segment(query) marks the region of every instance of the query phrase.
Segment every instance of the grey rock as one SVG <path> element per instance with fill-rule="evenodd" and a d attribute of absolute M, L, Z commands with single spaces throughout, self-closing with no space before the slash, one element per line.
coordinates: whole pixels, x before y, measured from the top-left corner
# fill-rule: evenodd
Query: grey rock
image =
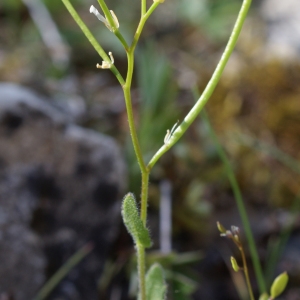
<path fill-rule="evenodd" d="M 13 172 L 7 173 L 1 172 L 0 181 L 0 260 L 0 292 L 13 292 L 16 299 L 29 299 L 33 297 L 38 287 L 42 284 L 45 279 L 44 272 L 46 265 L 45 257 L 41 248 L 41 244 L 37 235 L 29 228 L 29 224 L 32 212 L 36 204 L 36 199 L 32 196 L 25 183 L 21 172 Z"/>
<path fill-rule="evenodd" d="M 12 291 L 17 300 L 28 300 L 41 284 L 44 277 L 44 270 L 46 263 L 48 273 L 52 273 L 71 255 L 80 247 L 88 242 L 94 243 L 94 250 L 85 261 L 75 268 L 53 293 L 53 299 L 97 299 L 96 281 L 100 275 L 103 264 L 117 230 L 118 222 L 120 218 L 120 203 L 125 184 L 125 168 L 119 148 L 113 139 L 91 130 L 85 129 L 71 123 L 69 116 L 60 111 L 47 100 L 41 98 L 28 89 L 12 84 L 1 83 L 0 89 L 0 241 L 6 246 L 0 249 L 0 259 L 6 263 L 0 265 L 0 292 Z M 25 265 L 23 270 L 15 267 L 17 262 L 23 259 L 26 252 L 22 247 L 17 247 L 18 242 L 28 249 L 26 263 L 36 265 L 35 270 Z M 15 263 L 5 258 L 8 254 L 1 249 L 10 249 L 9 256 L 14 258 Z M 32 280 L 23 277 L 26 272 L 31 272 Z M 11 280 L 6 280 L 2 273 L 11 274 Z M 18 275 L 18 283 L 12 279 Z M 22 234 L 22 239 L 17 239 L 18 234 Z M 81 285 L 86 281 L 86 287 Z M 28 290 L 23 290 L 24 284 Z"/>
<path fill-rule="evenodd" d="M 300 0 L 263 0 L 261 7 L 261 13 L 263 17 L 267 22 L 267 34 L 268 36 L 267 45 L 268 56 L 276 56 L 290 61 L 293 60 L 300 60 Z"/>

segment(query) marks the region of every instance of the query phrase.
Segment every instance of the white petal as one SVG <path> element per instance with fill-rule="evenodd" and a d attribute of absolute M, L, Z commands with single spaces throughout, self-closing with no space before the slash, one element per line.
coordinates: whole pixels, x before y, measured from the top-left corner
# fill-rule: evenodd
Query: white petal
<path fill-rule="evenodd" d="M 102 22 L 107 25 L 108 24 L 107 20 L 103 17 L 93 5 L 91 5 L 90 9 L 90 13 L 92 13 Z"/>

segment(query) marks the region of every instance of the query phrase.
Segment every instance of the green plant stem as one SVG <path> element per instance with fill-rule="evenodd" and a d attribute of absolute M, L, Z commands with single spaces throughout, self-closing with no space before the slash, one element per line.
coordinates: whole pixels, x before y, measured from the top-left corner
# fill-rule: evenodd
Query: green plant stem
<path fill-rule="evenodd" d="M 149 9 L 149 10 L 142 15 L 131 45 L 128 50 L 127 54 L 128 66 L 126 80 L 125 84 L 123 85 L 123 89 L 127 112 L 130 131 L 131 136 L 133 145 L 142 175 L 142 180 L 141 203 L 141 218 L 145 226 L 146 225 L 147 213 L 148 183 L 149 183 L 149 172 L 146 167 L 142 154 L 139 143 L 135 125 L 134 120 L 132 105 L 131 96 L 131 87 L 133 74 L 134 64 L 134 54 L 137 43 L 139 39 L 145 23 L 149 17 L 154 11 L 159 4 L 159 2 L 154 2 Z"/>
<path fill-rule="evenodd" d="M 150 172 L 146 171 L 142 173 L 142 180 L 141 199 L 141 218 L 143 222 L 144 226 L 146 226 L 147 216 L 147 209 L 148 195 L 149 177 L 149 173 Z"/>
<path fill-rule="evenodd" d="M 218 140 L 218 139 L 209 121 L 209 119 L 204 109 L 202 113 L 203 119 L 207 126 L 210 132 L 210 136 L 211 136 L 216 146 L 219 155 L 225 167 L 227 175 L 231 185 L 239 212 L 243 225 L 247 239 L 252 260 L 255 272 L 256 278 L 258 282 L 260 293 L 263 294 L 266 290 L 266 286 L 260 262 L 250 224 L 242 195 L 240 189 L 229 160 L 226 154 Z"/>
<path fill-rule="evenodd" d="M 145 15 L 147 7 L 146 6 L 146 0 L 141 0 L 141 17 L 143 17 Z"/>
<path fill-rule="evenodd" d="M 138 268 L 139 286 L 139 300 L 146 300 L 146 285 L 145 276 L 146 272 L 145 259 L 145 248 L 141 245 L 136 245 L 137 257 Z"/>
<path fill-rule="evenodd" d="M 145 163 L 142 156 L 134 123 L 133 115 L 132 111 L 131 96 L 130 91 L 131 77 L 127 77 L 126 84 L 123 88 L 128 117 L 129 126 L 133 145 L 140 168 L 142 175 L 141 203 L 141 219 L 146 227 L 147 213 L 147 203 L 148 193 L 149 177 L 149 173 L 146 168 Z M 137 255 L 138 274 L 139 280 L 139 300 L 146 300 L 145 266 L 145 248 L 141 245 L 136 245 Z M 129 57 L 128 61 L 129 63 L 128 69 L 133 71 L 133 58 Z"/>
<path fill-rule="evenodd" d="M 134 49 L 131 48 L 127 53 L 128 63 L 128 67 L 126 81 L 123 87 L 125 101 L 130 132 L 133 146 L 142 175 L 141 203 L 141 218 L 144 225 L 146 225 L 147 211 L 147 199 L 148 191 L 149 173 L 147 170 L 142 154 L 140 146 L 134 121 L 131 97 L 131 87 L 133 71 L 134 63 Z M 141 245 L 137 245 L 137 262 L 138 266 L 139 288 L 139 300 L 146 300 L 145 275 L 145 248 Z"/>
<path fill-rule="evenodd" d="M 123 85 L 123 89 L 128 120 L 130 133 L 131 135 L 132 142 L 137 159 L 140 169 L 142 174 L 146 172 L 147 172 L 146 166 L 143 158 L 140 146 L 134 121 L 133 111 L 132 107 L 131 94 L 130 90 L 132 78 L 131 76 L 127 77 L 125 85 Z M 132 72 L 131 69 L 133 70 L 133 60 L 129 58 L 128 59 L 128 73 Z M 130 55 L 129 53 L 128 56 Z"/>
<path fill-rule="evenodd" d="M 129 47 L 125 39 L 121 33 L 120 33 L 119 29 L 116 29 L 114 32 L 114 33 L 118 39 L 119 39 L 123 46 L 126 52 L 128 52 L 129 48 Z"/>
<path fill-rule="evenodd" d="M 124 95 L 126 107 L 129 127 L 133 146 L 137 159 L 141 172 L 142 179 L 141 200 L 141 219 L 146 227 L 147 215 L 148 185 L 149 185 L 149 171 L 147 170 L 145 162 L 143 158 L 141 150 L 135 125 L 131 97 L 131 88 L 134 66 L 134 55 L 135 49 L 145 23 L 149 17 L 154 11 L 159 4 L 154 2 L 147 12 L 142 10 L 142 15 L 138 26 L 131 45 L 127 50 L 127 56 L 128 66 L 127 71 L 126 80 L 124 84 L 122 84 Z M 139 300 L 146 300 L 145 275 L 145 248 L 141 245 L 137 245 L 137 257 L 139 280 Z M 144 5 L 146 5 L 146 1 L 141 0 L 144 1 Z"/>
<path fill-rule="evenodd" d="M 142 15 L 136 31 L 134 36 L 133 41 L 130 47 L 130 50 L 133 51 L 135 50 L 137 43 L 142 32 L 144 26 L 147 20 L 154 11 L 158 6 L 161 3 L 157 2 L 154 2 L 145 14 Z"/>
<path fill-rule="evenodd" d="M 130 132 L 133 145 L 134 149 L 139 165 L 142 174 L 142 178 L 144 173 L 149 173 L 146 167 L 142 154 L 139 143 L 135 125 L 134 120 L 131 97 L 131 88 L 134 66 L 134 55 L 135 49 L 145 23 L 149 17 L 154 11 L 159 4 L 158 2 L 152 4 L 147 13 L 142 16 L 133 39 L 133 41 L 127 52 L 127 57 L 128 65 L 126 79 L 126 83 L 122 84 L 125 101 L 128 119 Z M 143 190 L 147 190 L 142 188 L 142 193 L 141 198 L 147 200 L 147 193 L 145 197 L 143 194 Z M 147 184 L 143 181 L 141 186 L 145 185 Z"/>
<path fill-rule="evenodd" d="M 245 277 L 248 289 L 248 290 L 250 297 L 251 300 L 255 300 L 253 293 L 253 290 L 250 282 L 250 278 L 249 276 L 247 263 L 243 247 L 241 246 L 239 246 L 239 249 L 241 253 L 243 264 L 243 270 Z"/>
<path fill-rule="evenodd" d="M 72 5 L 69 0 L 62 0 L 67 9 L 73 18 L 94 48 L 98 53 L 103 60 L 109 62 L 110 62 L 110 58 L 99 44 L 95 38 L 85 24 L 77 13 Z M 123 85 L 125 82 L 122 76 L 118 70 L 113 64 L 110 69 L 112 72 L 116 77 L 120 84 Z"/>
<path fill-rule="evenodd" d="M 33 300 L 42 300 L 46 298 L 61 281 L 71 270 L 73 268 L 85 257 L 92 251 L 93 247 L 91 244 L 86 244 L 67 260 L 67 261 L 46 283 L 40 290 Z"/>
<path fill-rule="evenodd" d="M 209 99 L 213 92 L 216 86 L 219 81 L 225 67 L 230 57 L 235 46 L 243 25 L 249 9 L 252 0 L 244 0 L 237 19 L 227 45 L 221 58 L 209 82 L 206 87 L 201 96 L 182 122 L 174 132 L 167 143 L 162 146 L 153 157 L 148 164 L 147 168 L 150 170 L 164 153 L 168 151 L 181 137 L 193 122 L 202 109 Z"/>
<path fill-rule="evenodd" d="M 110 26 L 113 30 L 113 33 L 116 29 L 115 23 L 110 11 L 107 6 L 104 0 L 98 0 L 98 2 Z"/>

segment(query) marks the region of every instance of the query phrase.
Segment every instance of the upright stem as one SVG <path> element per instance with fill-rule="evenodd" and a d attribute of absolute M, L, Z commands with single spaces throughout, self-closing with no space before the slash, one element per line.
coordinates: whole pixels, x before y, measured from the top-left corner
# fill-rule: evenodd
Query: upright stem
<path fill-rule="evenodd" d="M 149 174 L 150 172 L 147 168 L 144 160 L 142 154 L 135 125 L 134 120 L 131 97 L 131 88 L 134 66 L 134 52 L 138 41 L 140 37 L 141 33 L 146 21 L 156 8 L 159 4 L 159 2 L 153 3 L 146 13 L 146 0 L 142 0 L 142 12 L 141 18 L 132 42 L 131 46 L 129 48 L 125 43 L 125 48 L 127 53 L 128 67 L 127 71 L 126 80 L 124 84 L 122 85 L 124 94 L 128 119 L 129 126 L 132 142 L 137 159 L 141 172 L 142 179 L 141 198 L 141 211 L 140 216 L 144 226 L 146 226 L 147 216 L 148 187 L 149 183 Z M 141 245 L 137 245 L 137 257 L 139 280 L 139 300 L 146 300 L 145 271 L 145 248 Z"/>
<path fill-rule="evenodd" d="M 131 137 L 134 149 L 140 169 L 142 173 L 147 172 L 145 163 L 142 154 L 135 125 L 134 120 L 132 105 L 131 96 L 131 85 L 133 72 L 134 60 L 134 54 L 132 50 L 131 50 L 127 53 L 128 63 L 128 68 L 126 80 L 125 84 L 123 85 L 123 89 L 125 101 L 128 120 Z"/>
<path fill-rule="evenodd" d="M 248 271 L 247 262 L 246 260 L 244 251 L 242 246 L 240 246 L 239 249 L 241 253 L 243 264 L 243 269 L 247 285 L 249 294 L 251 300 L 255 300 L 253 293 L 252 287 L 250 281 L 250 279 Z"/>
<path fill-rule="evenodd" d="M 146 12 L 142 15 L 136 31 L 134 36 L 132 44 L 130 48 L 133 52 L 136 46 L 143 29 L 144 26 L 147 20 L 157 7 L 160 3 L 158 2 L 154 2 L 148 10 L 147 12 Z"/>
<path fill-rule="evenodd" d="M 144 171 L 143 173 L 142 171 L 142 180 L 141 199 L 141 218 L 145 226 L 146 226 L 147 214 L 147 207 L 148 193 L 149 177 L 149 173 L 148 171 Z"/>
<path fill-rule="evenodd" d="M 139 285 L 139 300 L 146 300 L 146 291 L 145 272 L 146 274 L 145 265 L 145 249 L 142 245 L 138 245 L 136 246 L 137 256 L 138 269 Z"/>
<path fill-rule="evenodd" d="M 141 202 L 141 218 L 145 226 L 146 225 L 147 211 L 147 203 L 148 187 L 149 173 L 146 167 L 142 154 L 140 146 L 134 121 L 130 89 L 132 80 L 134 60 L 134 54 L 132 50 L 127 53 L 128 61 L 128 69 L 126 81 L 123 87 L 124 96 L 125 100 L 128 119 L 129 126 L 132 142 L 139 166 L 141 171 L 142 177 Z M 139 282 L 139 300 L 146 300 L 145 274 L 145 250 L 144 246 L 140 245 L 136 245 L 137 255 L 138 272 Z"/>
<path fill-rule="evenodd" d="M 147 10 L 146 5 L 146 0 L 141 0 L 141 17 L 143 17 L 146 12 L 146 8 Z"/>
<path fill-rule="evenodd" d="M 137 260 L 138 264 L 139 284 L 139 300 L 146 300 L 146 294 L 145 273 L 145 268 L 146 270 L 145 261 L 145 248 L 141 245 L 137 245 Z M 142 178 L 141 199 L 141 219 L 143 222 L 144 226 L 146 226 L 147 216 L 148 193 L 149 177 L 149 173 L 146 169 L 146 168 L 142 170 Z"/>

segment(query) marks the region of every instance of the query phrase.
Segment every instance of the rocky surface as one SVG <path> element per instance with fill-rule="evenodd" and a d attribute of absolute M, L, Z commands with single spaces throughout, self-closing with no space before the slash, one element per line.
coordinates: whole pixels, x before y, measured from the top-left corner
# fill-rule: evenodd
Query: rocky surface
<path fill-rule="evenodd" d="M 50 275 L 71 255 L 80 247 L 88 242 L 94 243 L 94 251 L 66 277 L 53 294 L 52 299 L 97 299 L 96 282 L 100 275 L 107 252 L 116 233 L 119 218 L 120 200 L 123 194 L 125 169 L 118 146 L 112 139 L 94 131 L 82 128 L 71 123 L 71 118 L 57 109 L 48 101 L 43 99 L 27 89 L 16 85 L 2 83 L 0 87 L 0 238 L 1 245 L 0 254 L 1 263 L 0 270 L 0 285 L 2 293 L 12 293 L 16 300 L 28 300 L 34 295 L 46 277 Z"/>
<path fill-rule="evenodd" d="M 268 51 L 268 55 L 278 57 L 285 60 L 292 61 L 299 61 L 300 47 L 300 4 L 299 0 L 287 0 L 283 1 L 279 0 L 265 0 L 261 2 L 261 7 L 260 11 L 267 24 L 267 43 L 265 51 Z"/>

